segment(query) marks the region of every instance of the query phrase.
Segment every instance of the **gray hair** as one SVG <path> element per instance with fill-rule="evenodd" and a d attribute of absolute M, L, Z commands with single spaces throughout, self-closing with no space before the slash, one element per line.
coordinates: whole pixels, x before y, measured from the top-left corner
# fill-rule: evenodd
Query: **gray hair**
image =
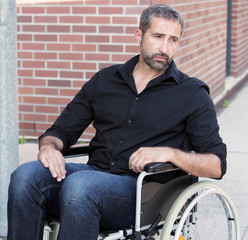
<path fill-rule="evenodd" d="M 152 19 L 153 16 L 157 17 L 161 17 L 166 19 L 168 20 L 177 21 L 181 26 L 181 36 L 183 33 L 185 28 L 184 21 L 184 20 L 180 14 L 173 8 L 167 5 L 162 4 L 158 4 L 149 7 L 143 10 L 143 11 L 140 18 L 140 23 L 139 28 L 142 32 L 143 34 L 143 36 L 150 27 Z"/>

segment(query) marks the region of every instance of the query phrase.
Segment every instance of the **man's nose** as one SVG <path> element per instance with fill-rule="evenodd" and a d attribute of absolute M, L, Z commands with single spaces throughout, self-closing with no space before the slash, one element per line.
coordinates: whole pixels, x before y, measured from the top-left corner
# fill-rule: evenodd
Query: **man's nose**
<path fill-rule="evenodd" d="M 161 42 L 159 50 L 162 54 L 168 54 L 168 41 L 165 39 L 162 41 Z"/>

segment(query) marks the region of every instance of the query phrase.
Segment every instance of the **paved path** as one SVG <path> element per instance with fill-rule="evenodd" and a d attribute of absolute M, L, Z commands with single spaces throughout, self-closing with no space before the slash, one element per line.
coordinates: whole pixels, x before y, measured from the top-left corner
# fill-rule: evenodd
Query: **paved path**
<path fill-rule="evenodd" d="M 223 139 L 227 146 L 228 152 L 227 160 L 228 164 L 228 168 L 227 173 L 222 180 L 217 182 L 218 184 L 222 186 L 228 195 L 233 201 L 238 213 L 240 220 L 241 230 L 241 234 L 242 240 L 248 240 L 248 169 L 248 82 L 231 101 L 229 106 L 223 110 L 218 114 L 218 119 L 220 127 L 220 133 Z"/>

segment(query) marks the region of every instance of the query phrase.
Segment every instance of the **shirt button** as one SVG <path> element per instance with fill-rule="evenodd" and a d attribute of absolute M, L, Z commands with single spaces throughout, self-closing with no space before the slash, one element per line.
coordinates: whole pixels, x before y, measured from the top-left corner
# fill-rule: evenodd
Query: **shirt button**
<path fill-rule="evenodd" d="M 128 121 L 129 124 L 132 122 L 129 118 Z"/>
<path fill-rule="evenodd" d="M 138 96 L 137 98 L 136 96 L 135 100 L 139 100 Z"/>
<path fill-rule="evenodd" d="M 112 167 L 115 163 L 113 162 L 111 162 Z"/>
<path fill-rule="evenodd" d="M 121 144 L 124 142 L 121 140 L 118 142 Z"/>

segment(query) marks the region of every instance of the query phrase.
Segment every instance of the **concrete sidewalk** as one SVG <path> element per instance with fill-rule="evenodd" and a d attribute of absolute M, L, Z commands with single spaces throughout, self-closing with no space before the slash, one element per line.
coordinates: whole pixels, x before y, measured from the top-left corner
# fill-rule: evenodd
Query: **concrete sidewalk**
<path fill-rule="evenodd" d="M 216 182 L 221 185 L 233 202 L 236 208 L 240 219 L 241 231 L 241 240 L 248 240 L 248 222 L 247 218 L 248 214 L 248 207 L 247 205 L 248 199 L 248 149 L 248 83 L 247 82 L 238 93 L 229 101 L 230 105 L 226 108 L 222 109 L 218 112 L 218 119 L 220 127 L 220 132 L 224 141 L 227 145 L 228 153 L 227 162 L 228 160 L 228 169 L 227 173 L 221 181 Z M 37 144 L 31 143 L 19 145 L 19 160 L 21 164 L 27 161 L 34 160 L 37 158 L 38 148 Z M 73 160 L 74 162 L 80 160 Z"/>
<path fill-rule="evenodd" d="M 227 157 L 228 169 L 226 174 L 222 180 L 217 182 L 225 191 L 232 200 L 235 206 L 238 213 L 240 219 L 241 231 L 241 240 L 248 240 L 248 208 L 247 204 L 248 200 L 248 131 L 248 83 L 246 83 L 238 93 L 237 95 L 232 98 L 228 107 L 219 112 L 218 117 L 219 124 L 220 128 L 220 133 L 223 139 L 227 146 L 228 153 Z"/>

